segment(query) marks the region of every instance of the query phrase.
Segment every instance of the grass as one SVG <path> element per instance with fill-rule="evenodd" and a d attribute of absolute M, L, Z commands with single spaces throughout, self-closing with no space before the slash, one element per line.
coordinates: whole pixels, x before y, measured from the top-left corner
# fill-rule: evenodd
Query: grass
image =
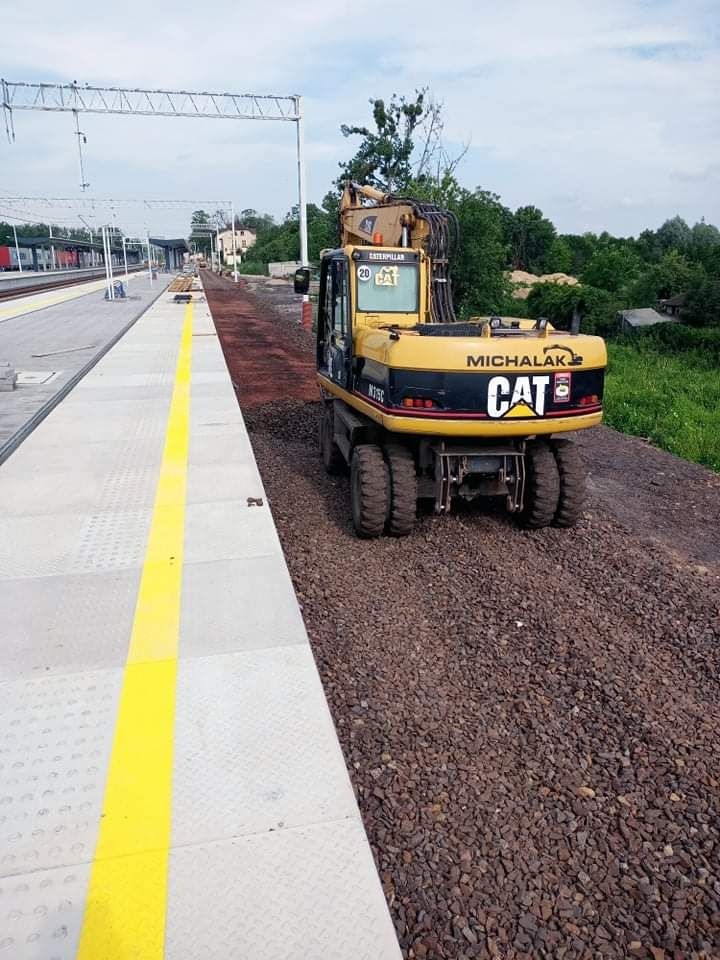
<path fill-rule="evenodd" d="M 648 438 L 652 443 L 681 457 L 705 465 L 720 473 L 720 371 L 714 358 L 698 350 L 686 350 L 674 354 L 660 350 L 651 343 L 641 341 L 636 344 L 608 343 L 609 363 L 605 395 L 605 421 L 608 425 L 626 433 Z"/>

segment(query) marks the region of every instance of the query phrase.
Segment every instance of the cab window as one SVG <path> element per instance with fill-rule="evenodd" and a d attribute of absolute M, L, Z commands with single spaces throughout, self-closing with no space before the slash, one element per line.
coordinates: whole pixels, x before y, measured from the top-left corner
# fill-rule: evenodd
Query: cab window
<path fill-rule="evenodd" d="M 419 288 L 419 273 L 417 264 L 374 263 L 361 263 L 356 269 L 357 285 L 357 310 L 364 312 L 381 313 L 385 312 L 400 313 L 414 313 L 418 311 Z"/>
<path fill-rule="evenodd" d="M 330 321 L 330 326 L 336 335 L 343 336 L 348 332 L 348 306 L 346 261 L 338 259 L 332 261 L 331 270 L 331 275 L 328 279 L 328 287 L 331 291 L 332 300 L 331 309 L 328 314 Z"/>

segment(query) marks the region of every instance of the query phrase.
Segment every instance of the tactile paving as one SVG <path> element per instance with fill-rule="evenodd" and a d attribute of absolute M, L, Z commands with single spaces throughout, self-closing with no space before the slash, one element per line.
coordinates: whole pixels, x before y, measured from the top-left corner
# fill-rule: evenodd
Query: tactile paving
<path fill-rule="evenodd" d="M 34 872 L 0 879 L 0 957 L 9 960 L 73 960 L 76 954 L 84 910 L 90 863 L 50 870 Z"/>
<path fill-rule="evenodd" d="M 0 685 L 0 878 L 56 866 L 64 866 L 92 860 L 100 815 L 109 753 L 113 735 L 122 670 L 108 670 L 52 676 L 37 680 L 8 682 Z"/>

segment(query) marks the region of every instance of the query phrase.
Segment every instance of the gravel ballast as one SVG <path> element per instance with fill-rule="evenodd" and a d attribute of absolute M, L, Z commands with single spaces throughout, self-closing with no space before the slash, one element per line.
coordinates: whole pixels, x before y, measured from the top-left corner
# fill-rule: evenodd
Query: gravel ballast
<path fill-rule="evenodd" d="M 506 515 L 472 507 L 445 518 L 422 517 L 410 538 L 361 541 L 351 533 L 348 478 L 326 476 L 316 448 L 320 403 L 309 399 L 313 346 L 310 337 L 264 304 L 260 287 L 253 296 L 207 276 L 206 290 L 243 410 L 403 951 L 408 958 L 707 958 L 720 956 L 720 876 L 718 858 L 720 778 L 720 589 L 718 486 L 715 475 L 604 429 L 583 436 L 583 453 L 591 468 L 591 495 L 577 529 L 522 532 Z M 253 346 L 259 327 L 271 342 L 277 377 L 264 366 L 260 383 L 254 383 Z M 693 506 L 684 521 L 678 515 L 682 483 Z M 646 483 L 645 450 L 655 483 L 644 499 L 636 491 Z M 293 362 L 293 385 L 287 388 L 285 352 Z"/>

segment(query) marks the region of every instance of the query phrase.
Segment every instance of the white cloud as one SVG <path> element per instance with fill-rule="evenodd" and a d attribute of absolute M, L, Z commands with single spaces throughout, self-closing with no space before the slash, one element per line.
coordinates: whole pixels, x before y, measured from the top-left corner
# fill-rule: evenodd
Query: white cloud
<path fill-rule="evenodd" d="M 283 0 L 265 8 L 221 0 L 199 14 L 196 2 L 174 3 L 171 17 L 135 5 L 123 21 L 112 6 L 41 1 L 3 12 L 3 69 L 9 79 L 56 79 L 110 84 L 306 94 L 309 198 L 319 200 L 353 145 L 338 134 L 339 123 L 368 121 L 367 99 L 428 84 L 445 104 L 447 138 L 458 145 L 470 138 L 472 146 L 459 172 L 465 184 L 496 190 L 507 204 L 537 203 L 562 229 L 635 232 L 675 214 L 720 221 L 720 125 L 719 118 L 720 60 L 714 0 L 668 0 L 664 2 L 556 0 L 550 5 L 524 0 L 490 4 L 489 0 L 419 0 L 408 9 L 368 0 L 361 10 L 346 0 L 331 5 Z M 87 173 L 97 195 L 232 196 L 238 207 L 252 206 L 281 215 L 295 200 L 294 131 L 289 124 L 186 122 L 88 116 L 81 119 L 88 136 Z M 4 193 L 76 195 L 78 176 L 71 117 L 28 114 L 16 116 L 17 144 L 0 146 Z"/>

